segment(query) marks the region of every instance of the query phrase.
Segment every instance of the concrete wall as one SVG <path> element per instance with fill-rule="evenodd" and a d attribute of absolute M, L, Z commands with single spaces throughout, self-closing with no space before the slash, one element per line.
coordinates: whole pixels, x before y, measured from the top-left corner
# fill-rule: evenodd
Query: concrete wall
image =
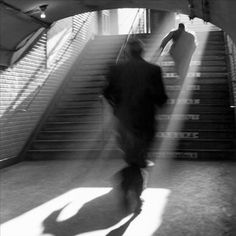
<path fill-rule="evenodd" d="M 51 61 L 50 66 L 47 68 L 47 35 L 45 32 L 40 39 L 26 56 L 11 68 L 0 72 L 0 120 L 0 166 L 8 161 L 15 160 L 22 150 L 31 134 L 37 125 L 42 116 L 65 78 L 68 72 L 82 50 L 86 43 L 96 31 L 96 14 L 92 12 L 90 17 L 82 28 L 83 21 L 86 20 L 90 13 L 86 13 L 79 16 L 73 17 L 75 33 L 80 30 L 74 41 L 68 40 L 66 42 L 57 54 L 54 61 Z M 61 20 L 61 24 L 68 24 L 68 19 Z M 58 32 L 54 27 L 53 31 Z"/>

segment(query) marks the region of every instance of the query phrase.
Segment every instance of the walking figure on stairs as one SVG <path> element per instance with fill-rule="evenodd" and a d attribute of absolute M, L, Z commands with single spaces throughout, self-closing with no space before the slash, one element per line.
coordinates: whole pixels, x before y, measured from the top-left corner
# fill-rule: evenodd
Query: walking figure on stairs
<path fill-rule="evenodd" d="M 185 25 L 182 23 L 180 23 L 177 30 L 173 30 L 165 36 L 161 43 L 159 50 L 160 55 L 161 54 L 168 42 L 172 40 L 172 44 L 170 48 L 169 53 L 171 56 L 175 64 L 176 71 L 178 74 L 180 78 L 184 79 L 187 75 L 192 56 L 194 52 L 196 49 L 197 44 L 196 42 L 196 38 L 193 33 L 187 32 L 185 29 Z"/>

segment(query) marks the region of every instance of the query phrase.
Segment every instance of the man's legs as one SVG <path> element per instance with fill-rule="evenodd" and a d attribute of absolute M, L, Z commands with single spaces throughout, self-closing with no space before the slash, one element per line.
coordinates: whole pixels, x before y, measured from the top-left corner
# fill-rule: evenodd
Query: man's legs
<path fill-rule="evenodd" d="M 181 58 L 179 57 L 172 56 L 175 64 L 176 71 L 181 79 L 185 79 L 185 77 L 186 77 L 189 70 L 189 66 L 191 61 L 192 55 L 185 55 L 185 56 Z"/>
<path fill-rule="evenodd" d="M 133 210 L 137 213 L 139 213 L 142 205 L 142 201 L 140 197 L 142 193 L 144 186 L 144 178 L 143 173 L 146 166 L 147 148 L 147 142 L 143 139 L 138 137 L 128 130 L 123 126 L 120 123 L 117 130 L 118 132 L 118 142 L 121 148 L 124 152 L 124 159 L 128 166 L 121 170 L 120 173 L 121 184 L 120 185 L 123 195 L 123 205 L 126 210 Z"/>

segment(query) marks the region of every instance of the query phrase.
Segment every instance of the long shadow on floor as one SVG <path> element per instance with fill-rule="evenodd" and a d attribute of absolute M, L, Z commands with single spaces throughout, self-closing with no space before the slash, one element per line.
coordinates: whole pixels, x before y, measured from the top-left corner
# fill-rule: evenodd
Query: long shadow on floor
<path fill-rule="evenodd" d="M 87 203 L 81 207 L 77 213 L 68 219 L 60 221 L 58 219 L 59 215 L 63 212 L 69 204 L 53 212 L 43 221 L 43 225 L 44 229 L 43 233 L 48 234 L 55 236 L 72 236 L 84 233 L 89 232 L 104 230 L 108 229 L 107 235 L 112 236 L 120 236 L 124 233 L 131 222 L 138 216 L 134 214 L 130 219 L 116 226 L 120 221 L 130 214 L 125 212 L 121 207 L 119 203 L 119 192 L 117 189 L 113 189 L 106 194 L 99 197 Z M 109 233 L 109 227 L 113 227 L 110 229 Z"/>

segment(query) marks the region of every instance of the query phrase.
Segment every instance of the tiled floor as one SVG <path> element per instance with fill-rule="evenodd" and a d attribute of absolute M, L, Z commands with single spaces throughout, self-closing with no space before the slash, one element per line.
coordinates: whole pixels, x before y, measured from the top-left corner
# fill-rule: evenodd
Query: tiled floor
<path fill-rule="evenodd" d="M 25 162 L 1 170 L 1 200 L 0 204 L 1 210 L 1 236 L 76 236 L 80 235 L 87 236 L 119 236 L 123 235 L 132 236 L 235 236 L 236 212 L 235 208 L 236 204 L 236 165 L 232 162 L 210 162 L 158 160 L 155 166 L 150 168 L 147 186 L 143 193 L 144 203 L 142 211 L 138 216 L 126 215 L 121 211 L 116 191 L 113 189 L 114 185 L 113 176 L 124 164 L 122 160 L 111 159 L 108 157 L 91 160 L 65 161 L 47 161 Z"/>

